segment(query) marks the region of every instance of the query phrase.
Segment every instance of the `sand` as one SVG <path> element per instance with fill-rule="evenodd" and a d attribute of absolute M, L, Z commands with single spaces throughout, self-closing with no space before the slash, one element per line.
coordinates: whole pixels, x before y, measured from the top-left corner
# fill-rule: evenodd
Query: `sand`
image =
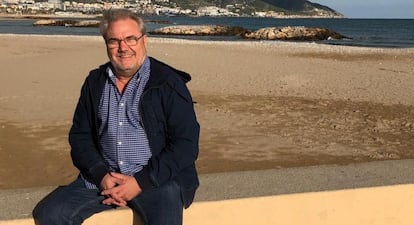
<path fill-rule="evenodd" d="M 257 42 L 246 41 L 234 42 L 216 42 L 150 38 L 148 54 L 190 73 L 193 79 L 188 85 L 196 102 L 196 111 L 201 127 L 200 153 L 197 165 L 200 173 L 208 173 L 331 164 L 343 164 L 379 160 L 396 160 L 414 157 L 414 49 L 391 49 L 333 46 L 310 43 Z M 58 185 L 65 184 L 74 178 L 77 173 L 70 160 L 67 136 L 81 84 L 90 70 L 107 61 L 104 43 L 100 37 L 80 37 L 13 35 L 0 35 L 1 62 L 0 105 L 0 189 Z"/>

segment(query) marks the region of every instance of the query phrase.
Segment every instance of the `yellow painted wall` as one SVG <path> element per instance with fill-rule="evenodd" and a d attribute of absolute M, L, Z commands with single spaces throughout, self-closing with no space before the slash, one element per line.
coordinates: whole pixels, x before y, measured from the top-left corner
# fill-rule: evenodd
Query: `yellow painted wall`
<path fill-rule="evenodd" d="M 184 225 L 414 225 L 414 184 L 392 186 L 321 192 L 284 195 L 208 202 L 195 202 L 184 214 Z M 123 225 L 132 224 L 132 210 L 126 210 L 116 210 L 95 215 L 86 221 L 83 225 Z M 9 221 L 0 221 L 0 225 L 34 225 L 33 221 L 28 219 Z"/>

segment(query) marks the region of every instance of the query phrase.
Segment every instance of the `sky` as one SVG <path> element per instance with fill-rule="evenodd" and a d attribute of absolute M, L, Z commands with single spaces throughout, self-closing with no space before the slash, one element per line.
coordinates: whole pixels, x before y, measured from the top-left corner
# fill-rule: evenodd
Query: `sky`
<path fill-rule="evenodd" d="M 309 0 L 309 1 L 327 6 L 342 14 L 348 18 L 406 18 L 414 19 L 414 0 Z"/>

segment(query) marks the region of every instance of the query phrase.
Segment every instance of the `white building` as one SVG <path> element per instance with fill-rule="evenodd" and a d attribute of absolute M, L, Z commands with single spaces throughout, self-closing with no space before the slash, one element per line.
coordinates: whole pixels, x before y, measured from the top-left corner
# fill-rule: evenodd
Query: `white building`
<path fill-rule="evenodd" d="M 48 3 L 53 7 L 51 8 L 55 8 L 58 9 L 63 10 L 63 5 L 62 0 L 48 0 Z"/>

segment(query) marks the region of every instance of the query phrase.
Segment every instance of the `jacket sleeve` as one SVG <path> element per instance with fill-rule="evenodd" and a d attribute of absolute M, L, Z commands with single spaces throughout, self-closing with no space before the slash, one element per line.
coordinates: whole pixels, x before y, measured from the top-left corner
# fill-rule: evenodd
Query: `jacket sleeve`
<path fill-rule="evenodd" d="M 80 171 L 85 178 L 99 187 L 102 179 L 108 171 L 108 167 L 102 157 L 99 153 L 97 136 L 95 126 L 95 117 L 90 89 L 88 84 L 88 80 L 86 80 L 82 87 L 80 97 L 76 107 L 73 119 L 73 124 L 69 133 L 69 141 L 71 148 L 71 155 L 73 163 Z"/>
<path fill-rule="evenodd" d="M 179 81 L 169 85 L 159 92 L 152 92 L 152 98 L 146 103 L 153 106 L 151 107 L 145 106 L 153 111 L 145 110 L 146 116 L 152 122 L 144 124 L 149 130 L 151 139 L 150 142 L 153 148 L 153 155 L 150 160 L 148 166 L 143 170 L 135 175 L 135 177 L 143 190 L 150 189 L 153 185 L 158 186 L 176 178 L 182 171 L 195 166 L 195 162 L 198 156 L 199 132 L 200 128 L 195 116 L 194 105 L 190 93 L 183 81 Z M 156 102 L 161 102 L 161 104 L 153 104 Z M 157 151 L 158 147 L 153 146 L 159 146 L 160 151 Z"/>

